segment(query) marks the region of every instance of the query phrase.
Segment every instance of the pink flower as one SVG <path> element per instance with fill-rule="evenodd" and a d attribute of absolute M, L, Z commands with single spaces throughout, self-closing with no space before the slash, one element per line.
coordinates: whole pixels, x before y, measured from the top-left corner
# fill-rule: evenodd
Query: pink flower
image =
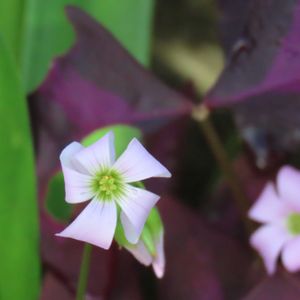
<path fill-rule="evenodd" d="M 277 188 L 271 183 L 267 184 L 261 195 L 249 211 L 249 217 L 254 220 L 264 224 L 258 230 L 254 232 L 250 239 L 251 245 L 259 252 L 263 259 L 267 271 L 270 275 L 274 273 L 276 269 L 276 263 L 279 256 L 281 254 L 282 263 L 288 271 L 295 272 L 300 270 L 300 172 L 294 168 L 289 166 L 283 166 L 280 170 L 277 177 Z"/>
<path fill-rule="evenodd" d="M 65 183 L 66 201 L 70 203 L 77 203 L 92 200 L 75 220 L 64 230 L 58 236 L 73 238 L 107 249 L 111 246 L 117 222 L 120 218 L 123 227 L 126 239 L 135 245 L 138 241 L 151 208 L 158 202 L 160 196 L 136 187 L 131 184 L 152 177 L 171 177 L 170 172 L 151 155 L 141 144 L 137 139 L 133 139 L 120 157 L 115 161 L 114 136 L 112 131 L 90 146 L 85 148 L 80 143 L 74 142 L 67 146 L 62 152 L 60 157 Z"/>

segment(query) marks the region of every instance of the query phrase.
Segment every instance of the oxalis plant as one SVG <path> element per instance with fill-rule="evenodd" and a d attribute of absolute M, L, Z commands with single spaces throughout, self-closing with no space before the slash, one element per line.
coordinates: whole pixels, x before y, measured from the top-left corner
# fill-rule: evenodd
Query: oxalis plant
<path fill-rule="evenodd" d="M 178 42 L 173 38 L 164 42 L 166 34 L 160 26 L 171 19 L 159 19 L 163 4 L 157 2 L 155 53 L 160 53 L 189 83 L 185 88 L 177 90 L 166 85 L 149 71 L 151 25 L 154 18 L 154 1 L 118 0 L 93 2 L 75 1 L 78 6 L 65 6 L 65 1 L 50 0 L 47 7 L 40 1 L 0 1 L 0 135 L 1 139 L 0 212 L 1 238 L 0 299 L 67 299 L 162 299 L 197 300 L 201 299 L 290 300 L 299 298 L 300 245 L 299 96 L 300 42 L 299 33 L 300 1 L 215 1 L 215 14 L 206 7 L 208 1 L 172 2 L 174 12 L 183 13 L 185 5 L 192 5 L 189 16 L 200 10 L 202 19 L 218 18 L 221 45 L 202 43 L 195 60 L 189 43 Z M 218 60 L 221 47 L 226 59 L 225 68 L 209 91 L 205 90 L 211 70 L 210 59 Z M 205 36 L 206 30 L 204 25 L 196 34 Z M 209 22 L 209 32 L 216 23 Z"/>

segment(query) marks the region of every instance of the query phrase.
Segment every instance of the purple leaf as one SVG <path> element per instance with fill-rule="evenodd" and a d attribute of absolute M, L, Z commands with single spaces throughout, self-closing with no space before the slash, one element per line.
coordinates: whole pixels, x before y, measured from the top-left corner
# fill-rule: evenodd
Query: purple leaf
<path fill-rule="evenodd" d="M 217 3 L 218 12 L 219 16 L 218 21 L 218 27 L 222 45 L 227 55 L 230 51 L 233 45 L 241 35 L 248 16 L 250 4 L 254 1 L 252 0 L 234 0 L 236 1 L 228 0 L 218 0 Z"/>
<path fill-rule="evenodd" d="M 299 149 L 300 143 L 300 137 L 299 133 L 300 121 L 299 115 L 300 111 L 300 103 L 298 94 L 274 92 L 255 97 L 243 102 L 239 103 L 231 107 L 234 114 L 237 126 L 242 136 L 249 146 L 256 158 L 256 165 L 261 169 L 280 164 L 286 159 L 287 153 L 295 152 Z"/>
<path fill-rule="evenodd" d="M 118 262 L 117 273 L 115 277 L 115 281 L 111 283 L 111 290 L 109 299 L 114 300 L 143 300 L 142 291 L 142 287 L 140 283 L 139 272 L 137 272 L 138 268 L 144 268 L 144 266 L 141 266 L 130 253 L 123 249 L 120 253 Z M 123 279 L 126 278 L 126 280 Z"/>
<path fill-rule="evenodd" d="M 166 237 L 165 241 L 167 262 L 165 276 L 159 286 L 159 291 L 160 299 L 166 300 L 171 299 L 185 299 L 194 300 L 212 299 L 216 300 L 221 299 L 238 299 L 240 295 L 244 292 L 245 287 L 244 283 L 250 263 L 250 255 L 246 248 L 226 235 L 220 233 L 213 229 L 200 219 L 198 215 L 172 199 L 168 199 L 164 198 L 160 203 L 160 208 L 165 225 Z"/>
<path fill-rule="evenodd" d="M 213 90 L 207 95 L 206 104 L 212 107 L 227 106 L 232 103 L 242 101 L 250 97 L 273 91 L 286 91 L 299 92 L 300 46 L 299 40 L 300 20 L 300 1 L 291 0 L 283 1 L 269 0 L 271 1 L 258 1 L 253 2 L 249 20 L 246 27 L 244 36 L 239 39 L 235 45 L 230 59 L 227 66 Z"/>
<path fill-rule="evenodd" d="M 223 177 L 215 188 L 211 199 L 207 203 L 204 211 L 206 219 L 215 227 L 222 231 L 235 236 L 240 236 L 242 233 L 248 244 L 247 238 L 244 234 L 244 229 L 240 213 L 237 208 L 231 192 L 226 181 Z M 243 153 L 233 161 L 233 165 L 235 172 L 239 177 L 239 182 L 246 197 L 250 202 L 246 204 L 250 208 L 251 206 L 260 195 L 267 182 L 268 182 L 276 178 L 277 169 L 273 170 L 262 171 L 256 168 L 255 167 L 248 158 L 245 153 Z"/>
<path fill-rule="evenodd" d="M 76 45 L 64 56 L 56 59 L 45 81 L 32 97 L 31 105 L 38 116 L 39 121 L 47 124 L 49 130 L 55 132 L 64 129 L 56 126 L 56 115 L 49 114 L 49 109 L 63 111 L 60 117 L 66 119 L 78 137 L 96 128 L 115 123 L 140 123 L 159 118 L 176 116 L 188 113 L 192 105 L 182 96 L 164 85 L 135 61 L 105 29 L 82 11 L 74 7 L 70 7 L 66 10 L 77 35 Z"/>
<path fill-rule="evenodd" d="M 159 157 L 161 164 L 168 166 L 168 170 L 172 170 L 172 179 L 167 181 L 163 180 L 158 180 L 155 178 L 147 180 L 147 188 L 151 190 L 160 195 L 161 195 L 167 192 L 170 193 L 177 192 L 178 187 L 181 183 L 180 172 L 180 167 L 183 162 L 182 156 L 185 148 L 188 147 L 187 142 L 188 122 L 190 119 L 187 115 L 174 121 L 164 126 L 160 129 L 146 135 L 146 144 L 151 153 L 155 157 Z M 186 147 L 182 147 L 183 143 Z"/>
<path fill-rule="evenodd" d="M 69 290 L 68 289 L 64 282 L 61 282 L 53 273 L 49 272 L 47 272 L 44 276 L 42 289 L 41 291 L 40 300 L 54 300 L 52 299 L 61 300 L 70 300 L 74 299 L 74 297 L 73 293 Z"/>
<path fill-rule="evenodd" d="M 300 25 L 300 1 L 289 0 L 285 1 L 256 1 L 252 3 L 248 21 L 243 35 L 233 48 L 233 52 L 223 73 L 215 86 L 206 97 L 205 103 L 212 108 L 226 106 L 233 110 L 237 124 L 244 138 L 256 156 L 257 166 L 264 168 L 274 161 L 274 157 L 282 158 L 283 152 L 294 150 L 300 145 L 300 136 L 298 130 L 300 123 L 299 115 L 300 109 L 299 95 L 300 89 L 300 39 L 299 35 Z"/>
<path fill-rule="evenodd" d="M 300 291 L 300 283 L 299 278 L 290 274 L 285 273 L 282 271 L 271 277 L 266 278 L 262 282 L 257 285 L 247 296 L 242 299 L 245 300 L 283 300 L 281 299 L 288 300 L 295 300 L 299 299 Z"/>

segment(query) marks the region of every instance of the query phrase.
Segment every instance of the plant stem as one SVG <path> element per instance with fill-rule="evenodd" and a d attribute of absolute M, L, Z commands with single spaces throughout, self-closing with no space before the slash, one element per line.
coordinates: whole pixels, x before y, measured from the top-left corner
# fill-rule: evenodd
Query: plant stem
<path fill-rule="evenodd" d="M 213 153 L 225 177 L 232 192 L 235 201 L 238 208 L 241 212 L 243 217 L 246 217 L 248 208 L 248 204 L 249 202 L 246 197 L 242 190 L 241 185 L 233 169 L 230 161 L 228 157 L 225 149 L 210 119 L 210 111 L 205 105 L 201 104 L 202 105 L 196 106 L 192 114 L 193 118 L 198 122 Z"/>
<path fill-rule="evenodd" d="M 89 270 L 90 264 L 90 260 L 92 249 L 92 245 L 85 243 L 83 251 L 79 277 L 77 288 L 76 296 L 76 300 L 84 300 L 85 294 L 86 294 L 86 290 L 88 279 Z"/>

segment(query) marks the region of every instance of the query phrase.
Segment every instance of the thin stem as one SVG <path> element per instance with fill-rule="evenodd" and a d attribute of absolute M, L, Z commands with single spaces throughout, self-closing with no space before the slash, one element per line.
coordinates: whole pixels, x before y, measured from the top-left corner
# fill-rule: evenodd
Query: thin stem
<path fill-rule="evenodd" d="M 79 279 L 78 282 L 76 296 L 76 300 L 84 300 L 85 297 L 89 271 L 91 254 L 92 250 L 92 245 L 86 243 L 84 246 L 81 264 L 80 269 Z"/>
<path fill-rule="evenodd" d="M 192 114 L 193 118 L 198 122 L 213 153 L 225 177 L 232 192 L 235 201 L 238 208 L 241 212 L 244 218 L 246 216 L 249 202 L 246 197 L 241 187 L 239 180 L 236 175 L 222 143 L 209 117 L 210 113 L 208 108 L 204 105 L 200 105 L 195 108 Z"/>

